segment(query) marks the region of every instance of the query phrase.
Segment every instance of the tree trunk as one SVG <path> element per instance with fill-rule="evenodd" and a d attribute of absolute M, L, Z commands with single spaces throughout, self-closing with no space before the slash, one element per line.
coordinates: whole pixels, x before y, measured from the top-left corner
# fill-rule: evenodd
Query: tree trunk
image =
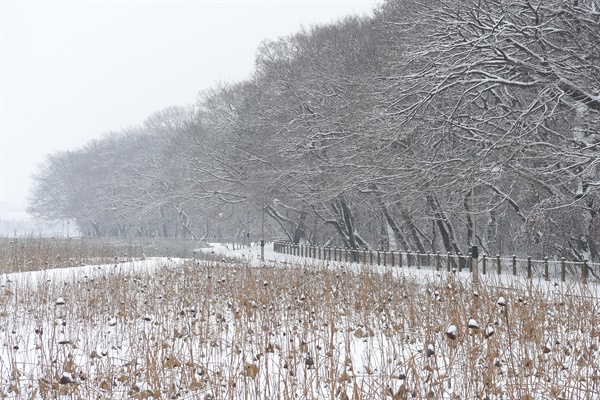
<path fill-rule="evenodd" d="M 461 252 L 456 240 L 451 224 L 448 222 L 448 218 L 442 210 L 438 201 L 434 194 L 429 194 L 425 197 L 429 206 L 433 211 L 434 219 L 441 236 L 445 248 L 447 252 L 453 252 L 457 254 Z"/>
<path fill-rule="evenodd" d="M 395 221 L 391 216 L 386 206 L 380 201 L 380 206 L 382 210 L 385 219 L 392 231 L 396 240 L 398 241 L 403 250 L 410 250 L 409 246 L 400 228 Z"/>

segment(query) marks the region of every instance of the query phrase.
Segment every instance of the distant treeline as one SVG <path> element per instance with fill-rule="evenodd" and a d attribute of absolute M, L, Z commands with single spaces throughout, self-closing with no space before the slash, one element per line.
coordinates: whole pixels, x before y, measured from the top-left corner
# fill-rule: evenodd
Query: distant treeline
<path fill-rule="evenodd" d="M 171 107 L 151 115 L 142 126 L 112 133 L 79 149 L 51 154 L 36 173 L 28 207 L 32 214 L 49 220 L 74 219 L 83 235 L 203 238 L 268 236 L 299 242 L 345 246 L 467 253 L 469 246 L 476 244 L 486 253 L 564 256 L 570 259 L 599 259 L 600 219 L 599 175 L 600 151 L 600 13 L 597 0 L 428 1 L 388 0 L 369 17 L 348 17 L 331 24 L 314 26 L 287 37 L 265 42 L 257 49 L 255 69 L 247 80 L 202 91 L 196 105 Z"/>

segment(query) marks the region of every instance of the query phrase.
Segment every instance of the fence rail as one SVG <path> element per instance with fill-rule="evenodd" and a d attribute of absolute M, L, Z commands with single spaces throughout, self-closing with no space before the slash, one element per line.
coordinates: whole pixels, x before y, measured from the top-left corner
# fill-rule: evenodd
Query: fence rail
<path fill-rule="evenodd" d="M 446 253 L 426 253 L 394 251 L 385 251 L 361 249 L 353 249 L 296 244 L 285 241 L 274 241 L 274 251 L 283 254 L 339 262 L 351 262 L 374 265 L 421 268 L 460 272 L 468 269 L 471 273 L 473 269 L 473 260 L 470 254 L 466 255 Z M 534 260 L 530 257 L 522 258 L 515 256 L 507 257 L 483 255 L 476 259 L 479 273 L 484 274 L 498 274 L 507 273 L 517 276 L 524 276 L 528 278 L 539 277 L 548 280 L 559 280 L 563 282 L 567 280 L 577 280 L 587 284 L 589 281 L 600 282 L 600 264 L 587 261 L 568 261 L 564 258 L 557 260 L 551 260 L 546 257 L 542 260 Z"/>

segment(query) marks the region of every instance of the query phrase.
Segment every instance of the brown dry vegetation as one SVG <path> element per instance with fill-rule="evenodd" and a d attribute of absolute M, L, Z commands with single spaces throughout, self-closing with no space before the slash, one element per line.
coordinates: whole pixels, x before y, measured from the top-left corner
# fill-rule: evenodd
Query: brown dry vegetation
<path fill-rule="evenodd" d="M 113 266 L 65 281 L 39 281 L 35 284 L 3 281 L 0 303 L 2 362 L 0 366 L 1 396 L 11 398 L 57 398 L 61 395 L 84 399 L 138 398 L 241 399 L 427 399 L 481 399 L 598 398 L 598 304 L 585 287 L 562 287 L 551 293 L 515 282 L 511 287 L 480 287 L 475 291 L 457 275 L 429 273 L 412 276 L 409 271 L 396 268 L 354 267 L 347 265 L 275 265 L 252 267 L 242 260 L 193 260 L 182 262 L 163 260 L 159 267 L 135 274 Z M 445 333 L 450 325 L 457 326 L 456 339 Z M 468 328 L 470 318 L 476 320 L 478 328 Z M 506 305 L 497 304 L 502 296 Z"/>
<path fill-rule="evenodd" d="M 152 239 L 124 240 L 104 238 L 66 237 L 45 237 L 31 235 L 23 237 L 12 237 L 0 236 L 0 273 L 8 273 L 41 270 L 128 261 L 146 256 L 193 257 L 191 247 L 198 244 L 189 240 L 170 240 Z"/>

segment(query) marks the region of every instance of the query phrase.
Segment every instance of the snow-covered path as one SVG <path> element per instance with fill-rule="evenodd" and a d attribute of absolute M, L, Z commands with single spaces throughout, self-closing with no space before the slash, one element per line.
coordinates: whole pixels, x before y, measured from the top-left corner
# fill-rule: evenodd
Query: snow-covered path
<path fill-rule="evenodd" d="M 422 282 L 434 282 L 448 275 L 452 275 L 454 279 L 460 280 L 461 284 L 467 287 L 472 286 L 472 276 L 468 270 L 457 272 L 436 271 L 434 267 L 428 268 L 405 267 L 373 265 L 366 265 L 354 263 L 348 263 L 337 261 L 325 261 L 312 258 L 289 255 L 275 252 L 273 243 L 266 243 L 264 252 L 265 262 L 260 261 L 260 246 L 256 243 L 251 246 L 242 247 L 234 250 L 230 244 L 211 243 L 209 247 L 202 250 L 213 255 L 215 262 L 224 259 L 246 260 L 250 265 L 257 266 L 264 264 L 272 265 L 322 266 L 329 266 L 334 269 L 343 266 L 357 271 L 367 268 L 372 271 L 382 273 L 391 272 L 397 277 L 410 277 Z M 484 286 L 512 290 L 532 291 L 545 293 L 552 295 L 563 293 L 570 295 L 580 295 L 593 298 L 600 298 L 600 285 L 595 283 L 584 284 L 577 281 L 570 281 L 562 282 L 558 279 L 546 280 L 541 277 L 535 277 L 531 279 L 521 275 L 513 275 L 509 273 L 498 274 L 494 272 L 479 275 L 480 284 Z"/>

